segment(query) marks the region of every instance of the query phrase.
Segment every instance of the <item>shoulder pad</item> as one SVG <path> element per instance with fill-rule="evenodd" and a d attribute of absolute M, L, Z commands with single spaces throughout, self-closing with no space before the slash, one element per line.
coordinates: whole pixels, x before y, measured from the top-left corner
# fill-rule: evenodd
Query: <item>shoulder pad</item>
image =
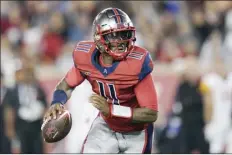
<path fill-rule="evenodd" d="M 141 80 L 145 77 L 152 72 L 153 68 L 153 64 L 152 59 L 149 52 L 146 49 L 136 46 L 135 45 L 133 51 L 127 56 L 127 60 L 131 67 L 130 69 L 132 73 L 133 72 L 138 76 L 139 80 Z"/>
<path fill-rule="evenodd" d="M 80 43 L 79 41 L 75 47 L 74 52 L 83 52 L 88 53 L 92 51 L 94 50 L 92 50 L 94 46 L 95 48 L 95 46 L 94 42 L 88 41 L 80 41 Z"/>
<path fill-rule="evenodd" d="M 137 60 L 142 60 L 146 54 L 147 52 L 147 50 L 137 46 L 134 46 L 134 48 L 132 52 L 131 51 L 127 57 L 128 58 L 134 59 Z"/>
<path fill-rule="evenodd" d="M 73 58 L 75 66 L 77 66 L 81 64 L 87 64 L 91 61 L 91 57 L 92 53 L 96 47 L 95 43 L 92 41 L 80 41 L 82 42 L 78 42 L 74 49 L 73 54 Z"/>
<path fill-rule="evenodd" d="M 136 46 L 135 46 L 133 51 L 128 55 L 128 57 L 139 61 L 138 64 L 139 62 L 141 66 L 141 70 L 139 72 L 139 76 L 138 74 L 139 80 L 141 80 L 145 77 L 152 72 L 153 68 L 153 64 L 152 59 L 150 54 L 146 49 Z"/>

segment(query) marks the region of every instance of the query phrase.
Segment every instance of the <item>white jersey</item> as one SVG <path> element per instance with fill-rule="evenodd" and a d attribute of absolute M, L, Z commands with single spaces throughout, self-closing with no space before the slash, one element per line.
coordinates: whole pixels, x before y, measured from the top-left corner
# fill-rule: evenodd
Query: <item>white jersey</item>
<path fill-rule="evenodd" d="M 225 141 L 227 134 L 229 130 L 231 121 L 232 103 L 232 74 L 228 75 L 225 79 L 219 75 L 215 73 L 209 73 L 203 77 L 202 82 L 209 87 L 212 97 L 213 110 L 212 113 L 212 118 L 209 124 L 207 125 L 206 130 L 206 136 L 209 140 L 211 144 L 210 153 L 219 153 L 224 150 Z"/>
<path fill-rule="evenodd" d="M 232 94 L 232 90 L 231 77 L 229 76 L 225 79 L 224 79 L 219 75 L 215 73 L 210 73 L 203 78 L 203 83 L 207 85 L 210 89 L 212 95 L 213 113 L 212 118 L 212 122 L 219 123 L 226 123 L 225 120 L 228 120 L 228 116 L 229 116 L 231 112 Z M 223 120 L 225 121 L 222 121 Z"/>

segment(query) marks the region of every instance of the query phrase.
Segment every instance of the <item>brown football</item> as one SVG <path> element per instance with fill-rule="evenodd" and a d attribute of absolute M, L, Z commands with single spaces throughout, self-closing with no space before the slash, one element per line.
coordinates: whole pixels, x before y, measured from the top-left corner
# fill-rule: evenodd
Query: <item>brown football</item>
<path fill-rule="evenodd" d="M 53 119 L 49 121 L 46 121 L 43 123 L 41 128 L 43 137 L 46 142 L 48 143 L 52 143 L 57 142 L 61 140 L 65 137 L 67 136 L 71 129 L 72 125 L 72 120 L 71 115 L 69 111 L 65 110 L 61 115 L 57 115 L 57 119 Z"/>

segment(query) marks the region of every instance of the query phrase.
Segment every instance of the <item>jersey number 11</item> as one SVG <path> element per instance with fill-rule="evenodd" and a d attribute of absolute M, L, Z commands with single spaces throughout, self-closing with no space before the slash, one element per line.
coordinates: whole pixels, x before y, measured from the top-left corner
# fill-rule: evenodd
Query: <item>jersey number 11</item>
<path fill-rule="evenodd" d="M 116 90 L 114 84 L 107 84 L 110 94 L 110 99 L 112 99 L 112 103 L 118 105 L 120 105 L 119 99 L 117 97 Z M 99 81 L 97 81 L 99 88 L 100 95 L 107 99 L 109 98 L 106 96 L 106 94 L 104 84 L 103 82 Z"/>

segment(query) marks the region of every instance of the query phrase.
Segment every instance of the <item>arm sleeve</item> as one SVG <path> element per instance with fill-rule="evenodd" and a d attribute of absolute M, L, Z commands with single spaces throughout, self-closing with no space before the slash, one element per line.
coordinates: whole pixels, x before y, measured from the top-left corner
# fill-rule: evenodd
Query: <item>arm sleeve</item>
<path fill-rule="evenodd" d="M 157 96 L 154 84 L 152 78 L 151 74 L 149 74 L 141 81 L 137 84 L 134 90 L 136 95 L 136 97 L 140 106 L 141 107 L 145 107 L 153 110 L 158 111 Z"/>
<path fill-rule="evenodd" d="M 74 66 L 68 71 L 68 72 L 65 77 L 65 80 L 70 87 L 75 87 L 81 84 L 85 79 L 84 77 L 78 69 Z"/>

